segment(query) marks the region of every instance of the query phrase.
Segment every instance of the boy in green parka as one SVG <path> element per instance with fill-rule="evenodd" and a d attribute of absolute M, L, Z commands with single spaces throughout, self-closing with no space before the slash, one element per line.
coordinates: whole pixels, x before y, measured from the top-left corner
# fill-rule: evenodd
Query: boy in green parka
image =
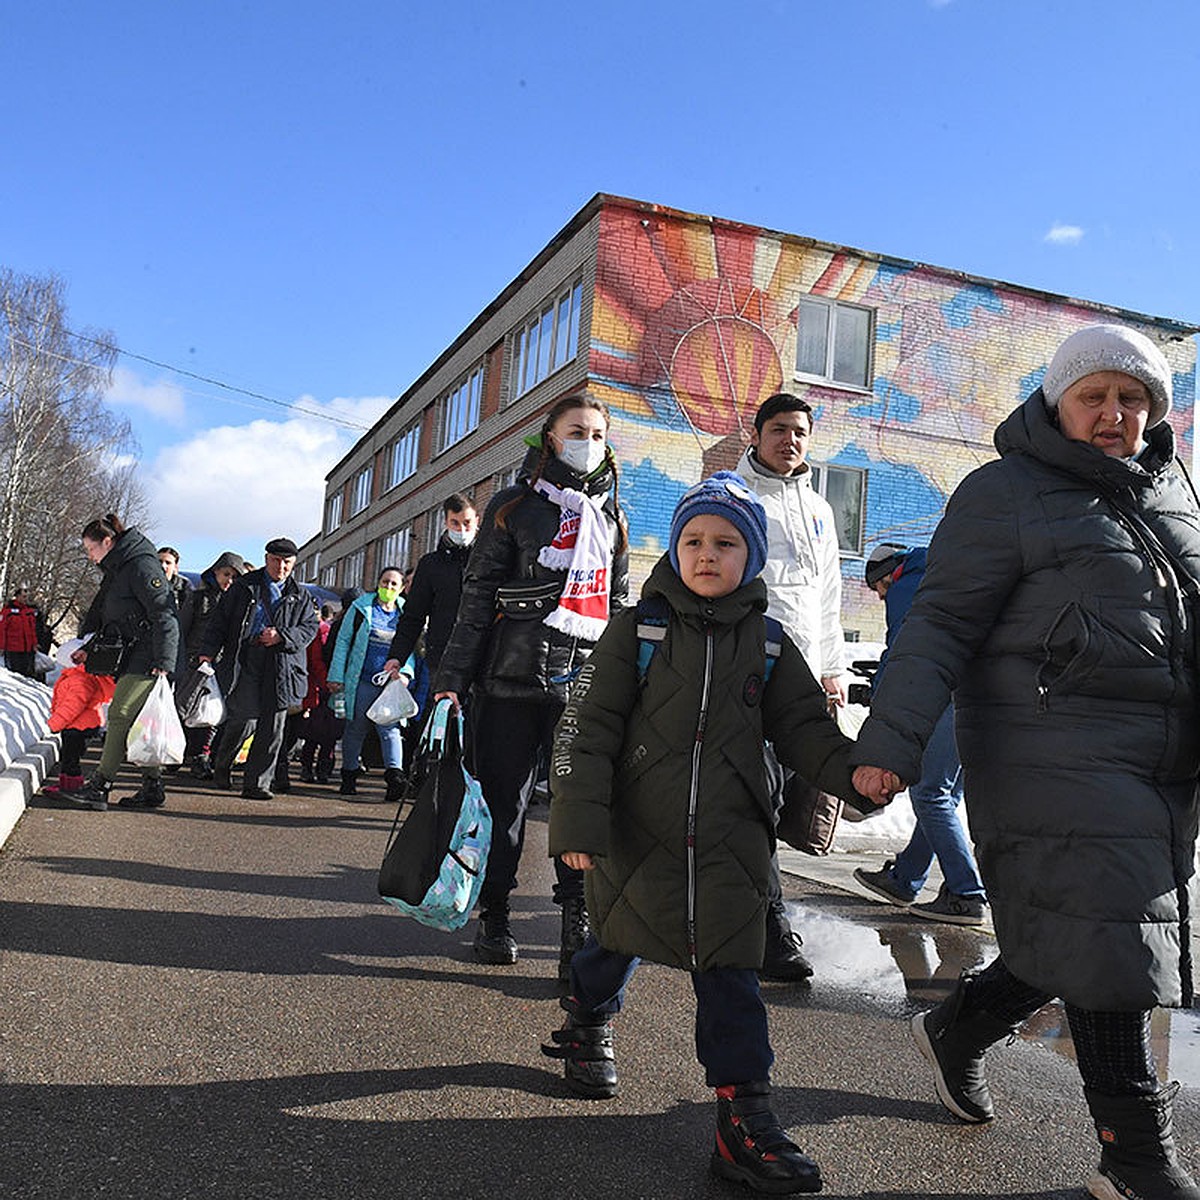
<path fill-rule="evenodd" d="M 643 590 L 642 617 L 650 607 L 666 618 L 647 666 L 637 608 L 615 615 L 578 677 L 556 732 L 551 769 L 550 851 L 584 872 L 593 934 L 571 961 L 571 994 L 561 1002 L 568 1016 L 544 1052 L 564 1060 L 567 1083 L 580 1096 L 603 1099 L 617 1093 L 610 1018 L 622 1007 L 625 988 L 641 957 L 690 971 L 697 999 L 696 1050 L 719 1102 L 713 1172 L 759 1190 L 780 1193 L 820 1191 L 820 1168 L 788 1139 L 769 1105 L 769 1073 L 773 1058 L 756 968 L 761 964 L 774 825 L 763 755 L 764 740 L 772 741 L 779 759 L 824 790 L 869 808 L 851 787 L 850 744 L 827 713 L 825 695 L 788 637 L 767 651 L 766 589 L 759 577 L 768 551 L 764 508 L 741 477 L 720 471 L 684 494 L 673 516 L 669 553 L 658 562 Z"/>

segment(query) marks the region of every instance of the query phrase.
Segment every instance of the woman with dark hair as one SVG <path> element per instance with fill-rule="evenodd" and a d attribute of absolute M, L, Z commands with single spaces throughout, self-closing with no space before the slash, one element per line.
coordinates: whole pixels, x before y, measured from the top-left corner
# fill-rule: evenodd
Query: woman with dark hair
<path fill-rule="evenodd" d="M 550 408 L 539 434 L 533 437 L 517 484 L 496 494 L 485 511 L 466 570 L 457 619 L 434 679 L 436 697 L 450 697 L 456 705 L 473 688 L 470 711 L 472 764 L 493 817 L 493 842 L 480 895 L 481 917 L 473 948 L 478 962 L 502 965 L 516 963 L 518 950 L 510 925 L 509 904 L 523 844 L 526 812 L 541 762 L 549 762 L 549 746 L 570 686 L 606 626 L 610 610 L 625 604 L 628 589 L 627 536 L 618 501 L 616 463 L 607 444 L 608 408 L 585 392 L 565 397 Z M 588 929 L 581 873 L 556 860 L 555 902 L 563 908 L 559 976 L 566 979 L 572 953 L 583 945 Z"/>
<path fill-rule="evenodd" d="M 112 673 L 117 681 L 108 713 L 106 733 L 98 769 L 82 790 L 61 795 L 75 805 L 103 811 L 107 809 L 109 792 L 124 759 L 128 732 L 154 686 L 158 675 L 170 674 L 176 667 L 179 642 L 179 622 L 176 604 L 153 544 L 135 528 L 128 528 L 112 513 L 85 524 L 81 534 L 83 548 L 90 561 L 100 566 L 103 576 L 101 587 L 81 626 L 81 633 L 97 635 L 93 643 L 121 642 L 119 657 Z M 165 801 L 160 766 L 144 766 L 139 791 L 118 801 L 123 807 L 159 807 Z M 86 665 L 90 649 L 85 645 L 72 658 Z"/>
<path fill-rule="evenodd" d="M 340 794 L 359 802 L 398 802 L 403 786 L 403 754 L 400 726 L 375 726 L 384 762 L 385 795 L 358 796 L 357 781 L 362 768 L 362 747 L 373 724 L 366 714 L 385 686 L 373 681 L 385 672 L 385 666 L 403 604 L 400 594 L 403 573 L 397 568 L 388 566 L 380 572 L 376 590 L 353 601 L 342 618 L 328 672 L 327 687 L 331 693 L 344 693 L 346 727 L 342 739 L 342 762 Z"/>

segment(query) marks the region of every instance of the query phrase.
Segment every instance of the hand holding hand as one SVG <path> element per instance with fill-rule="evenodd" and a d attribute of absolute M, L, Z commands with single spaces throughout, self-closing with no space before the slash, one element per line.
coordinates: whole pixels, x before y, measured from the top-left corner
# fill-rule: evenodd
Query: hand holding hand
<path fill-rule="evenodd" d="M 263 630 L 258 639 L 261 645 L 266 646 L 273 646 L 280 643 L 282 639 L 277 629 L 273 627 L 268 627 Z"/>
<path fill-rule="evenodd" d="M 572 869 L 585 871 L 594 869 L 595 865 L 593 858 L 588 852 L 568 852 L 561 855 L 563 863 Z"/>
<path fill-rule="evenodd" d="M 854 789 L 877 805 L 883 806 L 889 803 L 904 786 L 903 781 L 892 771 L 877 767 L 864 765 L 855 768 L 852 779 Z"/>

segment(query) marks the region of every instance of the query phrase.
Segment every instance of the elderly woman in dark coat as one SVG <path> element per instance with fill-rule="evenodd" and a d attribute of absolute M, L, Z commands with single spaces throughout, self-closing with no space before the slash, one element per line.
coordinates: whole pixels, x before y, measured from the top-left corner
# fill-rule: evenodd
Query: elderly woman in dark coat
<path fill-rule="evenodd" d="M 1200 592 L 1200 519 L 1194 493 L 1177 465 L 1168 424 L 1173 378 L 1164 356 L 1147 337 L 1117 325 L 1097 325 L 1072 333 L 1053 356 L 1041 387 L 996 430 L 1000 459 L 973 472 L 956 491 L 930 547 L 927 572 L 853 755 L 858 789 L 880 799 L 920 773 L 921 748 L 953 691 L 971 827 L 1002 955 L 980 975 L 962 979 L 948 1001 L 914 1019 L 913 1036 L 933 1068 L 940 1098 L 962 1120 L 982 1123 L 994 1115 L 982 1065 L 985 1051 L 1057 995 L 1064 1000 L 1087 1098 L 1102 1143 L 1100 1165 L 1088 1188 L 1102 1200 L 1200 1197 L 1176 1159 L 1172 1135 L 1172 1088 L 1160 1086 L 1148 1038 L 1150 1009 L 1192 1003 L 1191 907 L 1200 735 L 1197 719 L 1197 596 Z"/>

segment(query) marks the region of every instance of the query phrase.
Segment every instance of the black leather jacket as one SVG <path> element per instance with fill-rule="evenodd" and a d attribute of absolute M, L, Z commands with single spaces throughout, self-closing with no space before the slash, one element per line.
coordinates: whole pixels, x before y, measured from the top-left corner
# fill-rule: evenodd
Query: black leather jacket
<path fill-rule="evenodd" d="M 519 483 L 494 495 L 487 508 L 465 572 L 457 619 L 435 676 L 434 691 L 453 691 L 463 697 L 473 684 L 480 694 L 499 698 L 565 703 L 570 681 L 595 643 L 570 636 L 545 624 L 538 616 L 525 620 L 497 616 L 497 590 L 507 584 L 546 582 L 565 584 L 566 571 L 549 569 L 538 562 L 539 552 L 552 541 L 559 529 L 561 510 L 556 504 L 530 488 L 528 480 L 541 452 L 532 448 L 525 461 Z M 611 567 L 610 611 L 625 606 L 628 594 L 628 553 L 616 551 L 620 515 L 610 494 L 604 505 L 614 549 Z M 613 476 L 607 469 L 583 481 L 559 460 L 551 458 L 543 469 L 543 477 L 557 487 L 570 487 L 594 496 L 612 492 Z M 514 499 L 518 501 L 505 518 L 504 529 L 496 526 L 496 510 Z"/>

